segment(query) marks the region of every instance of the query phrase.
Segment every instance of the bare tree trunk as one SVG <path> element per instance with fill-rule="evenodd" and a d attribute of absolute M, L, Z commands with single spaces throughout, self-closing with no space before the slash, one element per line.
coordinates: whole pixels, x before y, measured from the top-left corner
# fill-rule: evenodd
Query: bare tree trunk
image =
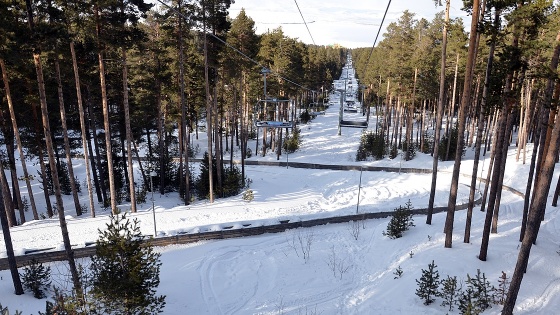
<path fill-rule="evenodd" d="M 105 184 L 105 175 L 103 169 L 103 165 L 101 162 L 101 156 L 99 148 L 99 143 L 98 139 L 96 122 L 91 103 L 88 98 L 87 104 L 88 108 L 89 127 L 91 130 L 91 138 L 89 132 L 87 132 L 88 140 L 88 146 L 91 158 L 92 171 L 97 195 L 98 201 L 102 203 L 105 208 L 108 205 Z M 93 149 L 92 146 L 92 141 L 93 139 Z"/>
<path fill-rule="evenodd" d="M 117 203 L 116 188 L 114 180 L 114 168 L 113 164 L 111 136 L 109 116 L 109 107 L 107 94 L 107 90 L 103 57 L 103 50 L 99 41 L 101 30 L 101 25 L 100 25 L 98 8 L 96 6 L 96 27 L 98 46 L 98 57 L 100 81 L 104 125 L 105 137 L 106 153 L 108 177 L 110 194 L 110 204 L 112 213 L 116 215 L 119 211 L 117 207 Z"/>
<path fill-rule="evenodd" d="M 47 215 L 50 219 L 54 215 L 50 198 L 48 186 L 48 183 L 46 167 L 44 161 L 43 144 L 39 137 L 41 133 L 41 124 L 38 117 L 37 108 L 36 104 L 32 104 L 32 110 L 33 120 L 35 125 L 36 131 L 36 144 L 38 148 L 38 158 L 40 166 L 41 172 L 40 176 L 41 176 L 44 198 L 45 196 L 45 202 L 47 213 Z"/>
<path fill-rule="evenodd" d="M 60 67 L 58 59 L 55 59 L 55 63 L 56 77 L 58 88 L 58 95 L 62 128 L 63 134 L 65 155 L 66 155 L 69 177 L 72 193 L 76 213 L 77 217 L 82 215 L 82 211 L 78 196 L 73 169 L 73 166 L 71 158 L 70 146 L 69 142 L 68 135 L 66 120 L 66 114 L 63 96 L 63 91 L 61 78 L 60 71 Z"/>
<path fill-rule="evenodd" d="M 470 100 L 472 80 L 473 75 L 472 71 L 476 57 L 477 22 L 479 17 L 479 0 L 473 0 L 473 6 L 469 45 L 467 61 L 465 72 L 465 79 L 461 103 L 459 110 L 458 118 L 459 122 L 458 127 L 458 131 L 457 146 L 455 156 L 455 161 L 452 175 L 452 179 L 449 197 L 447 214 L 445 224 L 444 231 L 446 235 L 445 242 L 445 248 L 452 248 L 452 239 L 454 215 L 455 211 L 459 177 L 460 167 L 464 142 L 464 135 L 466 115 L 466 110 Z"/>
<path fill-rule="evenodd" d="M 81 92 L 80 81 L 77 62 L 76 57 L 73 40 L 70 45 L 76 89 L 79 115 L 81 131 L 82 145 L 84 156 L 85 165 L 86 173 L 86 179 L 88 192 L 90 212 L 91 217 L 94 218 L 95 216 L 95 209 L 93 197 L 93 190 L 91 180 L 91 175 L 89 159 L 88 142 L 88 138 L 86 134 L 87 130 L 85 121 L 83 104 Z"/>
<path fill-rule="evenodd" d="M 408 106 L 408 110 L 405 141 L 407 145 L 406 152 L 405 151 L 406 160 L 413 159 L 410 155 L 410 147 L 413 146 L 413 118 L 415 109 L 416 87 L 418 71 L 418 68 L 415 68 L 414 79 L 413 87 L 412 102 L 410 106 Z"/>
<path fill-rule="evenodd" d="M 453 128 L 453 119 L 455 110 L 456 98 L 456 86 L 457 84 L 458 70 L 459 54 L 457 54 L 457 58 L 456 62 L 454 80 L 452 96 L 451 100 L 449 116 L 448 115 L 446 133 L 448 137 L 447 141 L 446 150 L 445 160 L 449 160 L 449 155 L 451 140 L 451 136 L 452 132 L 451 131 Z"/>
<path fill-rule="evenodd" d="M 180 156 L 180 185 L 184 190 L 184 202 L 186 206 L 190 203 L 189 184 L 189 165 L 188 161 L 189 157 L 189 134 L 186 120 L 185 93 L 184 68 L 184 55 L 183 36 L 182 19 L 179 19 L 178 25 L 179 57 L 179 84 L 181 116 L 181 127 L 179 140 Z M 181 11 L 182 1 L 179 1 L 179 11 Z M 160 193 L 163 194 L 163 188 L 160 186 Z"/>
<path fill-rule="evenodd" d="M 128 171 L 129 191 L 131 206 L 131 212 L 133 213 L 137 212 L 136 201 L 135 187 L 134 178 L 134 171 L 132 153 L 132 133 L 130 123 L 129 103 L 128 100 L 127 66 L 126 61 L 127 63 L 126 49 L 122 47 L 123 69 L 123 102 L 125 119 L 126 139 L 127 145 L 126 143 L 127 157 Z"/>
<path fill-rule="evenodd" d="M 26 159 L 24 154 L 23 147 L 21 140 L 13 106 L 6 67 L 3 59 L 0 58 L 0 69 L 2 72 L 2 76 L 4 84 L 4 87 L 9 109 L 12 125 L 17 146 L 20 157 L 20 161 L 22 168 L 25 180 L 29 198 L 30 204 L 32 209 L 33 217 L 37 221 L 39 218 L 31 184 L 26 164 Z"/>
<path fill-rule="evenodd" d="M 159 171 L 160 183 L 159 187 L 160 195 L 163 195 L 165 192 L 165 179 L 166 175 L 165 154 L 166 153 L 165 146 L 165 125 L 163 112 L 162 107 L 161 82 L 156 76 L 156 86 L 157 94 L 156 98 L 157 114 L 157 134 L 158 138 L 159 162 L 160 167 Z M 179 174 L 181 174 L 183 170 L 183 165 L 180 161 L 179 170 Z M 184 150 L 182 146 L 180 146 L 180 150 Z M 148 171 L 152 172 L 152 168 Z M 150 158 L 152 155 L 150 152 Z M 179 153 L 183 153 L 182 151 Z"/>
<path fill-rule="evenodd" d="M 14 208 L 18 209 L 19 215 L 19 223 L 17 224 L 22 224 L 26 222 L 25 214 L 19 186 L 18 177 L 16 170 L 15 159 L 14 151 L 15 151 L 11 129 L 7 125 L 3 116 L 3 114 L 0 110 L 0 124 L 5 134 L 5 140 L 6 152 L 8 156 L 8 165 L 12 182 L 12 187 L 13 197 L 10 198 L 14 205 Z"/>
<path fill-rule="evenodd" d="M 536 180 L 542 184 L 535 187 L 533 202 L 531 204 L 528 217 L 527 227 L 519 253 L 516 265 L 501 315 L 511 315 L 513 311 L 522 280 L 527 268 L 532 245 L 536 241 L 541 221 L 544 215 L 548 195 L 560 144 L 560 119 L 556 119 L 554 124 L 550 146 L 544 159 Z M 558 60 L 560 53 L 560 46 L 558 43 L 560 40 L 560 31 L 555 39 L 557 44 L 551 62 L 551 70 L 555 70 L 558 65 Z M 553 79 L 549 79 L 545 91 L 545 106 L 550 106 L 552 99 Z"/>
<path fill-rule="evenodd" d="M 488 92 L 490 76 L 493 65 L 493 61 L 495 48 L 495 38 L 493 38 L 490 47 L 485 76 L 481 102 L 479 107 L 477 135 L 476 135 L 474 159 L 473 164 L 473 169 L 470 188 L 464 237 L 464 243 L 470 243 L 470 236 L 472 217 L 472 213 L 474 206 L 474 200 L 476 185 L 482 140 L 482 135 L 484 128 L 484 122 Z M 495 22 L 499 16 L 499 10 L 496 10 L 495 17 Z"/>
<path fill-rule="evenodd" d="M 533 180 L 536 167 L 536 163 L 540 140 L 544 132 L 544 128 L 546 128 L 546 120 L 547 122 L 546 111 L 540 105 L 537 116 L 537 125 L 538 125 L 534 139 L 533 151 L 529 168 L 529 171 L 524 199 L 524 204 L 522 218 L 522 222 L 520 232 L 519 241 L 522 242 L 525 234 L 531 197 L 531 189 L 533 184 Z"/>
<path fill-rule="evenodd" d="M 214 118 L 214 125 L 215 149 L 216 163 L 217 191 L 219 197 L 223 197 L 223 183 L 222 179 L 223 167 L 223 161 L 222 156 L 223 152 L 222 147 L 222 136 L 221 111 L 218 107 L 217 87 L 218 86 L 214 86 L 213 106 Z M 217 79 L 215 84 L 217 85 Z"/>
<path fill-rule="evenodd" d="M 68 262 L 73 284 L 78 296 L 82 296 L 82 292 L 80 280 L 74 258 L 74 253 L 72 249 L 65 217 L 63 201 L 60 189 L 60 185 L 56 166 L 52 141 L 52 137 L 49 122 L 43 73 L 41 59 L 38 52 L 34 50 L 33 55 L 37 77 L 41 108 L 44 135 L 45 139 L 51 173 L 56 199 L 60 226 L 65 250 Z M 32 21 L 31 5 L 30 0 L 26 0 L 29 20 Z M 31 26 L 31 30 L 33 33 L 33 27 Z"/>
<path fill-rule="evenodd" d="M 208 50 L 207 45 L 206 22 L 204 3 L 203 2 L 203 7 L 204 15 L 203 19 L 204 45 L 204 67 L 205 83 L 206 105 L 207 116 L 206 119 L 207 124 L 208 152 L 209 183 L 209 198 L 210 204 L 214 202 L 213 172 L 212 141 L 212 104 L 210 94 L 208 66 Z"/>
<path fill-rule="evenodd" d="M 492 222 L 491 233 L 497 233 L 497 229 L 499 213 L 499 208 L 501 200 L 501 196 L 503 185 L 503 181 L 507 159 L 507 153 L 509 148 L 510 140 L 509 141 L 513 126 L 514 113 L 509 113 L 507 119 L 503 142 L 501 144 L 502 155 L 502 159 L 499 163 L 500 169 L 498 170 L 499 174 L 497 186 L 496 200 L 493 213 Z"/>
<path fill-rule="evenodd" d="M 2 228 L 2 232 L 7 254 L 8 262 L 16 295 L 22 295 L 24 292 L 19 274 L 18 272 L 17 263 L 14 252 L 13 247 L 9 226 L 8 218 L 6 214 L 6 209 L 4 201 L 3 193 L 0 193 L 0 223 Z M 3 192 L 7 184 L 5 180 L 4 169 L 0 164 L 0 170 L 2 174 L 0 178 L 2 182 L 1 185 L 3 186 L 2 192 Z"/>
<path fill-rule="evenodd" d="M 241 134 L 241 168 L 242 180 L 245 181 L 245 161 L 247 150 L 247 127 L 249 123 L 248 115 L 248 111 L 246 91 L 246 87 L 244 83 L 245 81 L 245 74 L 246 73 L 242 72 L 239 84 L 240 84 L 240 92 L 242 92 L 241 99 L 241 120 L 240 118 L 241 124 L 240 128 Z"/>
<path fill-rule="evenodd" d="M 439 150 L 438 146 L 440 139 L 442 121 L 443 103 L 444 101 L 445 85 L 446 51 L 447 47 L 447 36 L 449 20 L 449 16 L 450 0 L 446 0 L 445 20 L 443 32 L 442 49 L 440 73 L 440 80 L 439 95 L 436 113 L 436 129 L 434 135 L 433 162 L 431 187 L 428 206 L 428 212 L 426 220 L 426 224 L 431 224 L 432 220 L 433 211 L 437 180 L 437 170 L 438 166 Z"/>
<path fill-rule="evenodd" d="M 15 215 L 13 202 L 11 198 L 11 194 L 8 182 L 3 167 L 0 171 L 0 185 L 1 193 L 3 196 L 3 200 L 2 205 L 4 205 L 4 209 L 1 209 L 4 211 L 7 218 L 7 222 L 9 227 L 17 226 L 17 221 Z"/>
<path fill-rule="evenodd" d="M 478 114 L 480 110 L 480 102 L 478 101 L 479 97 L 480 87 L 480 76 L 477 76 L 477 81 L 475 91 L 475 95 L 473 101 L 476 105 L 477 106 L 472 107 L 471 113 L 469 116 L 470 125 L 470 129 L 467 133 L 468 143 L 468 147 L 472 147 L 474 138 L 474 133 L 475 125 L 477 125 L 478 119 Z"/>

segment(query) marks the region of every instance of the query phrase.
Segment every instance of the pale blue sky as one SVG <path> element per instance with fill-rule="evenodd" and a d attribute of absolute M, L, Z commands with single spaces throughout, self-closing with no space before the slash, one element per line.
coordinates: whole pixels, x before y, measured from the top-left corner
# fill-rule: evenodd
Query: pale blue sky
<path fill-rule="evenodd" d="M 298 39 L 305 43 L 321 45 L 340 44 L 348 48 L 365 47 L 372 46 L 389 0 L 296 0 L 308 26 L 313 40 L 307 30 L 294 0 L 236 0 L 230 8 L 230 17 L 235 18 L 241 9 L 245 9 L 247 15 L 254 20 L 257 33 L 261 34 L 281 26 L 287 36 Z M 417 18 L 425 18 L 431 22 L 436 12 L 445 10 L 443 6 L 436 7 L 433 0 L 392 0 L 378 42 L 382 39 L 385 27 L 391 22 L 395 22 L 402 14 L 405 9 L 416 14 Z M 470 18 L 462 9 L 462 0 L 451 0 L 450 18 L 462 17 L 466 28 L 470 28 Z"/>

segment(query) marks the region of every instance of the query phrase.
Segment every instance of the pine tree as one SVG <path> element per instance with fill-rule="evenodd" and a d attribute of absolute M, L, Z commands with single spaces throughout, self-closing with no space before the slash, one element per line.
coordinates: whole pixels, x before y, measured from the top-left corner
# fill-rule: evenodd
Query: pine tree
<path fill-rule="evenodd" d="M 482 312 L 487 309 L 492 307 L 495 299 L 494 294 L 496 290 L 489 282 L 483 272 L 482 275 L 478 268 L 476 277 L 472 278 L 468 275 L 467 285 L 473 288 L 474 296 L 474 306 Z"/>
<path fill-rule="evenodd" d="M 105 230 L 99 232 L 100 236 L 96 243 L 96 254 L 92 259 L 92 266 L 93 286 L 92 293 L 95 301 L 99 303 L 96 311 L 102 314 L 116 313 L 123 314 L 154 314 L 161 313 L 165 305 L 165 296 L 155 296 L 156 290 L 160 282 L 159 275 L 161 263 L 159 260 L 160 254 L 153 251 L 153 247 L 149 244 L 144 244 L 137 219 L 131 222 L 124 214 L 111 216 L 111 221 Z"/>
<path fill-rule="evenodd" d="M 388 224 L 386 231 L 383 232 L 383 235 L 387 236 L 392 239 L 401 238 L 404 232 L 414 225 L 412 217 L 413 215 L 411 211 L 413 208 L 410 199 L 404 206 L 400 206 L 396 208 L 392 218 Z"/>
<path fill-rule="evenodd" d="M 444 299 L 441 306 L 449 306 L 448 311 L 452 311 L 457 303 L 457 298 L 461 290 L 461 288 L 457 280 L 456 276 L 453 277 L 447 276 L 448 277 L 441 282 L 442 286 L 441 290 L 438 295 Z"/>
<path fill-rule="evenodd" d="M 507 276 L 505 272 L 502 271 L 502 275 L 500 277 L 498 281 L 499 284 L 496 293 L 497 298 L 497 302 L 502 305 L 503 305 L 509 288 L 510 281 Z"/>
<path fill-rule="evenodd" d="M 433 260 L 432 263 L 428 265 L 428 269 L 426 270 L 422 269 L 422 275 L 420 280 L 416 279 L 416 283 L 418 284 L 418 288 L 416 290 L 416 295 L 423 300 L 425 305 L 428 305 L 435 301 L 435 297 L 437 296 L 440 282 L 439 277 L 439 272 L 435 269 L 437 265 L 436 266 Z"/>
<path fill-rule="evenodd" d="M 29 265 L 24 268 L 24 272 L 21 276 L 24 287 L 32 292 L 34 297 L 38 299 L 46 298 L 45 290 L 49 287 L 51 282 L 50 277 L 50 267 L 46 267 L 41 264 L 37 260 L 33 259 Z"/>
<path fill-rule="evenodd" d="M 459 299 L 459 309 L 462 314 L 479 314 L 490 308 L 494 302 L 494 295 L 495 289 L 487 280 L 484 273 L 481 274 L 479 269 L 475 278 L 471 278 L 468 274 L 466 283 L 467 287 Z"/>

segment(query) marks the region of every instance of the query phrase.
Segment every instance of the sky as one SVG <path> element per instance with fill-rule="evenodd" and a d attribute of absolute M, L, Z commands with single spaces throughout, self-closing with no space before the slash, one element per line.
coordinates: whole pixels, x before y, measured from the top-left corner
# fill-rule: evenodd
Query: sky
<path fill-rule="evenodd" d="M 162 264 L 157 295 L 166 295 L 165 315 L 242 315 L 361 314 L 428 315 L 458 314 L 457 308 L 451 312 L 441 305 L 441 297 L 427 307 L 415 294 L 417 279 L 433 260 L 442 279 L 455 276 L 466 287 L 467 274 L 473 277 L 479 269 L 495 288 L 503 271 L 511 279 L 519 251 L 519 231 L 524 198 L 505 190 L 501 200 L 498 233 L 491 235 L 487 262 L 477 259 L 486 212 L 474 207 L 470 243 L 463 243 L 466 211 L 456 211 L 452 249 L 444 248 L 445 213 L 434 214 L 432 224 L 427 226 L 424 215 L 413 216 L 414 226 L 396 241 L 383 235 L 389 222 L 388 218 L 288 230 L 280 233 L 157 248 Z M 138 220 L 142 234 L 153 235 L 155 222 L 158 237 L 205 231 L 219 231 L 228 227 L 259 226 L 277 223 L 281 220 L 299 221 L 365 212 L 389 211 L 410 202 L 415 209 L 425 208 L 428 202 L 431 174 L 326 170 L 271 166 L 247 166 L 246 171 L 255 200 L 248 202 L 239 195 L 209 203 L 201 199 L 186 207 L 175 193 L 147 195 L 147 202 L 139 205 L 137 213 L 128 216 Z M 309 123 L 300 126 L 302 143 L 299 150 L 290 155 L 288 161 L 338 165 L 359 165 L 431 169 L 433 159 L 429 154 L 417 153 L 413 160 L 405 161 L 401 158 L 356 162 L 355 158 L 362 129 L 343 128 L 338 136 L 339 103 L 337 95 L 332 95 L 330 108 Z M 537 245 L 533 247 L 514 311 L 516 315 L 557 314 L 560 307 L 560 267 L 559 260 L 560 208 L 548 206 L 540 230 Z M 62 248 L 62 238 L 57 218 L 28 222 L 10 230 L 16 255 L 22 255 L 25 251 L 49 248 Z M 108 210 L 97 206 L 97 215 L 92 219 L 87 212 L 78 218 L 74 214 L 71 196 L 64 196 L 65 213 L 71 244 L 80 248 L 98 238 L 98 229 L 103 229 L 109 220 Z M 0 303 L 13 313 L 19 309 L 25 315 L 45 311 L 45 300 L 36 300 L 29 292 L 20 296 L 15 295 L 9 271 L 0 272 Z M 516 145 L 510 145 L 503 184 L 524 192 L 526 184 L 529 164 L 515 159 Z M 439 162 L 435 207 L 447 205 L 453 161 Z M 52 284 L 68 290 L 68 268 L 64 263 L 49 263 L 52 273 Z M 460 176 L 457 203 L 465 204 L 468 200 L 470 177 Z M 461 164 L 461 173 L 472 174 L 473 148 L 467 148 Z M 35 178 L 32 183 L 39 211 L 44 212 L 44 201 L 38 182 Z M 85 177 L 83 160 L 74 158 L 75 174 L 82 184 Z M 206 133 L 200 132 L 193 144 L 201 146 L 197 157 L 202 157 L 207 142 Z M 486 176 L 490 152 L 480 161 L 479 176 Z M 265 157 L 253 155 L 250 160 L 277 161 L 276 153 L 269 152 Z M 343 112 L 345 120 L 364 120 L 362 114 Z M 501 306 L 494 305 L 483 314 L 500 314 Z M 0 257 L 6 257 L 4 239 L 0 238 Z M 376 117 L 372 115 L 367 130 L 375 131 Z M 88 198 L 83 187 L 79 203 L 86 205 Z M 20 181 L 23 196 L 27 193 L 25 183 Z M 79 259 L 78 263 L 87 266 L 89 259 Z M 127 211 L 131 205 L 121 204 L 121 211 Z M 558 178 L 560 168 L 557 164 L 554 179 Z M 234 158 L 239 159 L 240 151 L 235 149 Z M 253 139 L 248 146 L 254 151 L 255 143 Z M 46 293 L 51 300 L 52 290 Z M 478 182 L 478 190 L 485 187 Z M 39 163 L 28 163 L 30 168 Z M 289 157 L 282 155 L 282 162 Z"/>
<path fill-rule="evenodd" d="M 385 0 L 354 0 L 350 1 L 330 0 L 296 0 L 292 1 L 264 0 L 235 0 L 229 11 L 232 18 L 236 17 L 243 7 L 247 15 L 255 21 L 256 33 L 261 34 L 281 26 L 287 36 L 298 39 L 307 44 L 326 45 L 339 44 L 347 48 L 372 47 L 389 1 Z M 444 6 L 436 7 L 433 0 L 393 0 L 390 5 L 377 42 L 381 41 L 387 25 L 398 20 L 404 10 L 408 10 L 416 15 L 417 19 L 424 18 L 431 22 L 436 13 L 445 10 Z M 462 17 L 466 28 L 470 27 L 470 18 L 462 9 L 462 0 L 452 0 L 450 8 L 450 18 Z M 307 22 L 308 30 L 302 20 Z"/>

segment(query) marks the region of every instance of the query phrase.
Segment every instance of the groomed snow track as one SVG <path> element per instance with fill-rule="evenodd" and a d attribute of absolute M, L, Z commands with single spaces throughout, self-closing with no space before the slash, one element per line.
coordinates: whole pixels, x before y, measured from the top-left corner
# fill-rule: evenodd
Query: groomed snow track
<path fill-rule="evenodd" d="M 292 222 L 288 220 L 278 221 L 278 224 L 262 226 L 251 226 L 249 223 L 238 229 L 226 226 L 219 231 L 213 231 L 175 235 L 155 238 L 147 237 L 146 241 L 155 246 L 163 246 L 193 243 L 202 241 L 244 237 L 273 233 L 277 233 L 292 229 L 340 223 L 370 219 L 384 218 L 392 215 L 393 211 L 383 211 L 385 212 L 365 213 Z M 315 169 L 377 171 L 411 173 L 432 173 L 430 169 L 379 167 L 352 165 L 336 165 L 290 162 L 287 167 Z M 27 265 L 34 259 L 41 263 L 67 260 L 65 250 L 53 250 L 53 248 L 47 248 L 32 251 L 20 256 L 16 256 L 17 266 L 22 267 Z M 88 246 L 73 249 L 75 258 L 89 257 L 95 255 L 95 243 Z M 260 165 L 286 167 L 287 162 L 259 161 L 246 161 L 245 165 Z M 8 258 L 0 258 L 0 271 L 9 269 Z M 503 189 L 522 197 L 524 194 L 510 187 L 504 185 Z M 411 210 L 416 215 L 427 214 L 427 208 Z M 433 213 L 438 213 L 446 211 L 448 207 L 434 207 Z M 467 204 L 456 205 L 456 210 L 467 210 Z M 474 204 L 480 204 L 481 200 L 477 199 Z M 241 162 L 234 161 L 235 165 Z M 478 178 L 483 181 L 487 180 Z"/>

